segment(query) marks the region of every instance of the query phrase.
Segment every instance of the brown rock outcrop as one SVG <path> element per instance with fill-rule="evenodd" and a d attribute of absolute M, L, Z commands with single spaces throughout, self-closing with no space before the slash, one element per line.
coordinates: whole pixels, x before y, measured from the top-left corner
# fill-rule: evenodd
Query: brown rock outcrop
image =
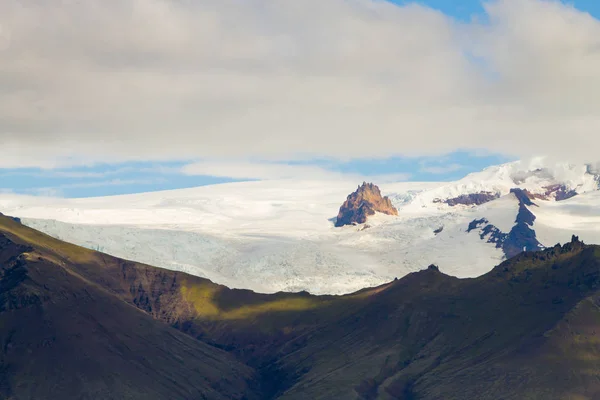
<path fill-rule="evenodd" d="M 566 200 L 579 194 L 573 189 L 569 189 L 566 185 L 562 184 L 553 184 L 555 185 L 544 186 L 545 193 L 532 193 L 531 195 L 532 199 L 552 200 L 559 201 Z"/>
<path fill-rule="evenodd" d="M 390 215 L 398 215 L 397 209 L 393 206 L 388 196 L 382 197 L 380 190 L 377 186 L 372 183 L 363 182 L 363 184 L 357 188 L 357 190 L 349 195 L 346 200 L 340 208 L 335 225 L 337 227 L 348 225 L 361 224 L 366 222 L 368 217 L 378 212 Z"/>
<path fill-rule="evenodd" d="M 433 202 L 436 203 L 443 203 L 447 204 L 452 207 L 459 205 L 480 205 L 498 198 L 500 197 L 500 193 L 484 192 L 477 193 L 464 194 L 454 198 L 449 198 L 444 200 L 440 199 L 434 199 Z"/>

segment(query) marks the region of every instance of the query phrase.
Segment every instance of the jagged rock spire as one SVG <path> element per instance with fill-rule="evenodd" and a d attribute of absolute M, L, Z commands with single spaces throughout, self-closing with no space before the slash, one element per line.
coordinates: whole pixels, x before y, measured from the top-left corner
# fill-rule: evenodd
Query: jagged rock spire
<path fill-rule="evenodd" d="M 346 200 L 340 208 L 335 225 L 337 227 L 348 225 L 366 223 L 367 217 L 375 214 L 375 212 L 379 212 L 390 215 L 398 215 L 398 211 L 392 204 L 388 197 L 382 197 L 380 190 L 377 186 L 372 183 L 363 182 L 363 184 L 358 186 L 357 190 L 349 195 Z"/>

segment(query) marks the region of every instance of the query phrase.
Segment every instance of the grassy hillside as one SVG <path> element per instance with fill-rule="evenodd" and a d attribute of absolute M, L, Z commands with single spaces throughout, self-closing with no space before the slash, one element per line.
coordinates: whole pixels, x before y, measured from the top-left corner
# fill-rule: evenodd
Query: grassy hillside
<path fill-rule="evenodd" d="M 120 299 L 101 286 L 91 282 L 71 268 L 62 251 L 71 250 L 69 245 L 49 247 L 50 241 L 43 241 L 40 247 L 29 245 L 23 238 L 44 238 L 32 232 L 25 232 L 3 217 L 3 227 L 0 233 L 0 399 L 233 399 L 260 399 L 252 387 L 257 378 L 253 369 L 237 361 L 231 355 L 177 331 Z M 82 250 L 74 249 L 77 256 L 87 253 Z"/>
<path fill-rule="evenodd" d="M 56 398 L 44 393 L 62 394 L 67 399 L 73 393 L 83 393 L 90 398 L 156 398 L 187 398 L 336 399 L 600 399 L 600 248 L 576 241 L 537 253 L 522 253 L 478 279 L 458 279 L 441 274 L 434 266 L 388 284 L 345 296 L 313 296 L 307 293 L 258 294 L 243 290 L 232 290 L 197 277 L 122 260 L 55 240 L 0 216 L 0 334 L 4 344 L 1 362 L 0 394 L 8 398 Z M 28 393 L 34 379 L 41 391 Z"/>

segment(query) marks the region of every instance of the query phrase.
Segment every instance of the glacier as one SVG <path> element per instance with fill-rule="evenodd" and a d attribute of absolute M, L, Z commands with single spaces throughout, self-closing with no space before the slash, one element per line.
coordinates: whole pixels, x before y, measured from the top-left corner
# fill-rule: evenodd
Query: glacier
<path fill-rule="evenodd" d="M 304 290 L 317 294 L 341 294 L 384 283 L 435 263 L 443 273 L 459 277 L 476 277 L 489 271 L 505 257 L 500 248 L 481 239 L 478 231 L 467 232 L 469 222 L 482 217 L 505 233 L 514 225 L 519 202 L 509 190 L 518 186 L 533 194 L 543 194 L 549 186 L 559 184 L 577 192 L 577 196 L 561 201 L 534 198 L 536 206 L 529 208 L 536 217 L 533 227 L 540 242 L 546 246 L 568 241 L 573 233 L 588 243 L 600 243 L 600 194 L 597 175 L 586 165 L 559 164 L 548 166 L 536 160 L 529 163 L 517 162 L 494 166 L 454 182 L 404 182 L 380 184 L 383 195 L 388 195 L 399 212 L 398 216 L 374 215 L 365 226 L 334 227 L 334 219 L 345 197 L 357 187 L 354 181 L 314 181 L 286 180 L 231 183 L 193 188 L 118 196 L 76 199 L 48 198 L 7 194 L 0 194 L 0 212 L 21 218 L 23 223 L 60 239 L 117 256 L 169 269 L 188 272 L 234 288 L 244 288 L 266 293 Z M 436 200 L 478 192 L 496 192 L 499 198 L 477 206 L 449 206 Z"/>

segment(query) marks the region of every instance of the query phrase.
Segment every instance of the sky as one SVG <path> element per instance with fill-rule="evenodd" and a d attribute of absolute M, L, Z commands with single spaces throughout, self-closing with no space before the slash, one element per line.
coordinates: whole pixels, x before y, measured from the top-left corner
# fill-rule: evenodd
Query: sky
<path fill-rule="evenodd" d="M 394 0 L 390 2 L 400 5 L 405 5 L 409 3 L 417 3 L 440 11 L 460 21 L 468 22 L 475 16 L 486 20 L 485 14 L 484 2 L 477 0 L 426 0 L 414 1 Z M 588 13 L 596 18 L 600 17 L 600 3 L 595 0 L 573 0 L 569 1 L 564 1 L 561 3 L 569 5 L 583 12 Z"/>
<path fill-rule="evenodd" d="M 199 0 L 192 2 L 180 0 L 69 1 L 55 2 L 7 0 L 0 3 L 0 191 L 47 196 L 87 197 L 169 189 L 245 180 L 278 179 L 340 179 L 381 182 L 405 180 L 450 181 L 494 164 L 538 156 L 569 162 L 597 162 L 600 134 L 600 2 L 544 0 L 425 0 L 421 1 L 345 0 L 307 0 L 300 2 L 273 0 Z"/>

